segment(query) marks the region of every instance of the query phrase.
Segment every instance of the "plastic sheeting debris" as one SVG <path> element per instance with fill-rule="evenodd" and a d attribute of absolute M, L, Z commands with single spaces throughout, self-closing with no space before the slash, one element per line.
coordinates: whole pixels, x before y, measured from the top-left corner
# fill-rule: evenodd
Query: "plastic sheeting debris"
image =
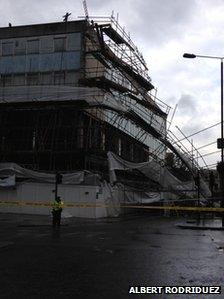
<path fill-rule="evenodd" d="M 12 175 L 5 178 L 1 179 L 0 180 L 0 187 L 10 187 L 15 186 L 15 175 Z"/>
<path fill-rule="evenodd" d="M 116 175 L 115 170 L 127 170 L 136 169 L 141 172 L 147 177 L 152 180 L 160 184 L 164 189 L 168 189 L 178 191 L 185 191 L 194 189 L 196 190 L 195 184 L 193 179 L 187 182 L 183 182 L 173 175 L 167 168 L 168 167 L 163 166 L 156 161 L 151 158 L 149 162 L 137 163 L 130 162 L 123 159 L 118 156 L 112 152 L 108 152 L 108 157 L 110 176 L 110 182 L 115 184 L 116 180 Z M 202 193 L 204 197 L 209 197 L 211 194 L 207 185 L 200 177 L 201 189 Z"/>
<path fill-rule="evenodd" d="M 47 173 L 40 172 L 27 169 L 22 167 L 15 163 L 0 163 L 0 176 L 2 177 L 7 176 L 11 176 L 28 179 L 39 182 L 54 183 L 55 181 L 55 174 Z M 99 185 L 99 176 L 90 172 L 86 171 L 78 171 L 76 172 L 63 174 L 62 183 L 65 184 L 83 184 L 87 183 L 90 185 Z"/>

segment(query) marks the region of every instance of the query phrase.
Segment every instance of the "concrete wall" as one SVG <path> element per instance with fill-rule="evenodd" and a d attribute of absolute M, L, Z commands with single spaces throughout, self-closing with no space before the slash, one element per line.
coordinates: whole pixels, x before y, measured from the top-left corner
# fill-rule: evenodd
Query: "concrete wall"
<path fill-rule="evenodd" d="M 6 201 L 10 203 L 8 204 L 0 204 L 0 212 L 34 214 L 47 215 L 51 215 L 51 208 L 44 206 L 36 206 L 22 205 L 22 201 L 23 202 L 36 203 L 52 203 L 54 199 L 54 194 L 52 191 L 54 188 L 54 184 L 40 183 L 27 183 L 18 183 L 14 189 L 0 189 L 0 201 Z M 99 194 L 99 187 L 95 186 L 66 185 L 61 185 L 61 183 L 58 187 L 58 194 L 61 198 L 65 205 L 74 203 L 79 204 L 83 204 L 87 203 L 92 205 L 99 204 L 103 204 L 104 202 L 101 194 Z M 107 212 L 105 207 L 72 207 L 66 208 L 65 206 L 64 211 L 65 216 L 69 216 L 89 218 L 99 218 L 107 216 Z M 12 202 L 17 202 L 21 203 L 21 205 L 17 204 L 17 205 L 9 204 Z"/>
<path fill-rule="evenodd" d="M 0 39 L 18 38 L 23 37 L 30 37 L 48 35 L 62 34 L 67 33 L 81 32 L 86 28 L 87 22 L 86 20 L 82 20 L 76 21 L 78 20 L 75 21 L 63 22 L 40 24 L 20 26 L 6 27 L 0 28 Z"/>

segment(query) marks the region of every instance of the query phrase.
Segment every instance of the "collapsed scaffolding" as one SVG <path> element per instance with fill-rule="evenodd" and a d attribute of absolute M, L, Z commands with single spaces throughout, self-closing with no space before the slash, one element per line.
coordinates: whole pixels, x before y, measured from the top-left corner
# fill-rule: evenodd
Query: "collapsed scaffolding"
<path fill-rule="evenodd" d="M 86 21 L 85 33 L 84 66 L 82 70 L 82 76 L 78 82 L 78 86 L 67 86 L 62 83 L 53 85 L 5 86 L 1 87 L 0 100 L 2 105 L 23 109 L 23 103 L 31 103 L 42 109 L 50 103 L 63 106 L 67 104 L 69 107 L 78 106 L 80 111 L 99 122 L 102 130 L 99 134 L 91 138 L 96 138 L 95 143 L 102 142 L 102 151 L 106 150 L 104 143 L 105 136 L 102 129 L 107 123 L 128 135 L 136 141 L 143 145 L 148 159 L 155 163 L 157 171 L 164 175 L 164 167 L 167 163 L 166 158 L 167 148 L 174 156 L 176 167 L 170 166 L 172 176 L 176 175 L 177 169 L 181 169 L 182 175 L 186 177 L 181 184 L 185 186 L 186 181 L 191 181 L 191 186 L 186 189 L 173 187 L 168 190 L 180 195 L 187 191 L 196 192 L 197 188 L 195 181 L 199 178 L 203 182 L 200 172 L 200 166 L 191 158 L 187 149 L 180 145 L 172 132 L 166 130 L 167 117 L 171 108 L 153 94 L 154 88 L 148 75 L 148 69 L 142 55 L 132 41 L 130 37 L 118 23 L 113 16 L 109 18 L 94 19 L 90 22 Z M 155 180 L 157 185 L 157 192 L 167 192 L 167 186 L 155 179 L 156 172 L 151 171 L 147 186 L 148 190 L 155 191 Z M 56 130 L 54 126 L 61 119 L 57 116 L 52 118 L 52 123 L 47 127 L 43 127 L 43 140 L 48 134 L 48 130 L 52 125 L 56 139 Z M 205 187 L 200 190 L 202 197 L 209 197 L 209 191 Z M 118 141 L 117 152 L 118 156 L 122 154 L 122 147 Z M 127 181 L 127 169 L 121 179 L 124 185 Z M 130 152 L 126 158 L 134 161 L 134 153 Z M 91 129 L 91 121 L 88 121 L 86 130 L 87 134 Z M 61 70 L 63 70 L 63 51 L 61 57 Z M 53 161 L 50 171 L 55 172 Z M 138 168 L 133 165 L 129 170 Z M 34 145 L 36 141 L 34 133 L 33 139 Z M 56 142 L 52 141 L 52 148 Z M 68 147 L 63 150 L 68 152 Z M 71 169 L 75 166 L 71 163 Z M 177 177 L 180 186 L 181 181 Z M 28 108 L 24 106 L 24 111 Z"/>
<path fill-rule="evenodd" d="M 205 197 L 210 196 L 210 192 L 202 178 L 200 172 L 200 167 L 196 160 L 189 156 L 187 148 L 182 149 L 178 144 L 175 135 L 171 132 L 166 132 L 166 119 L 170 108 L 153 96 L 151 90 L 154 88 L 148 75 L 148 70 L 145 62 L 142 56 L 132 42 L 130 38 L 111 15 L 110 21 L 105 23 L 105 18 L 100 23 L 92 21 L 91 24 L 96 28 L 92 35 L 87 35 L 91 45 L 87 50 L 87 54 L 99 59 L 102 66 L 102 70 L 98 65 L 94 68 L 86 68 L 87 74 L 85 83 L 90 86 L 96 79 L 98 85 L 110 90 L 111 81 L 113 81 L 113 87 L 120 91 L 120 93 L 113 94 L 117 102 L 120 102 L 120 107 L 125 103 L 128 108 L 128 114 L 123 113 L 122 117 L 129 116 L 127 117 L 143 130 L 141 136 L 144 136 L 146 140 L 148 134 L 159 140 L 160 144 L 154 151 L 149 151 L 149 155 L 162 166 L 167 148 L 176 156 L 182 166 L 185 165 L 185 171 L 189 171 L 191 179 L 195 182 L 197 179 L 197 184 L 190 185 L 192 189 L 199 189 L 199 185 L 201 180 L 201 190 L 198 191 Z M 150 114 L 145 108 L 144 113 L 140 107 L 148 108 L 152 113 Z M 176 143 L 179 148 L 178 150 L 171 144 Z M 97 44 L 94 35 L 96 31 L 98 42 Z M 164 121 L 157 121 L 159 115 Z M 132 107 L 139 108 L 138 112 Z M 100 76 L 102 71 L 105 77 Z M 108 82 L 108 76 L 111 76 Z M 138 133 L 135 137 L 138 138 Z M 124 87 L 125 82 L 126 91 Z M 149 120 L 147 123 L 145 120 Z"/>

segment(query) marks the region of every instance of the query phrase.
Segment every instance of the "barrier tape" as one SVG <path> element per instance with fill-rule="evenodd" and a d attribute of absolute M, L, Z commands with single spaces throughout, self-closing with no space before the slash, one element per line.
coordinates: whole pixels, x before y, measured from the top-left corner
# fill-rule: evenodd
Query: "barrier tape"
<path fill-rule="evenodd" d="M 165 210 L 184 211 L 189 211 L 210 212 L 224 212 L 224 208 L 210 207 L 205 207 L 179 206 L 160 206 L 140 205 L 117 205 L 101 204 L 81 203 L 67 203 L 63 205 L 63 208 L 72 208 L 70 207 L 87 208 L 116 207 L 125 208 L 142 209 L 161 210 Z M 51 208 L 52 204 L 51 203 L 33 202 L 27 202 L 11 201 L 13 202 L 5 201 L 0 201 L 0 205 L 17 206 L 35 206 L 33 207 L 39 206 Z"/>

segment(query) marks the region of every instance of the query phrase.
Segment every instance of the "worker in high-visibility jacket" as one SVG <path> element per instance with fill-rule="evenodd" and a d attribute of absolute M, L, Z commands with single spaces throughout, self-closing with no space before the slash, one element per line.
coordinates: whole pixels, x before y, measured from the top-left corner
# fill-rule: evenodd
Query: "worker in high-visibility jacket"
<path fill-rule="evenodd" d="M 54 229 L 57 225 L 57 227 L 60 227 L 61 218 L 61 214 L 63 207 L 63 203 L 60 198 L 59 196 L 58 196 L 53 203 L 52 206 L 53 224 L 52 222 Z"/>

